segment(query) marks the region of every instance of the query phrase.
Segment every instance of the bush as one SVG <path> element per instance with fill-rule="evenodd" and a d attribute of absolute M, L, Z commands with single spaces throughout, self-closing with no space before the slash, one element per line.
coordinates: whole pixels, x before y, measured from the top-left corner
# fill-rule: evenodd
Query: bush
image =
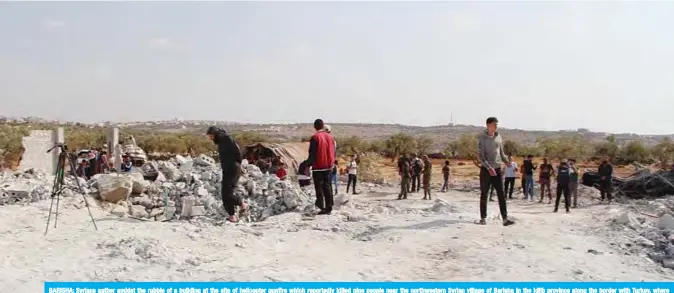
<path fill-rule="evenodd" d="M 457 151 L 459 158 L 464 159 L 473 159 L 477 158 L 478 146 L 478 141 L 476 135 L 465 134 L 461 136 L 458 142 L 458 147 Z"/>
<path fill-rule="evenodd" d="M 356 136 L 345 137 L 339 137 L 335 138 L 337 145 L 337 156 L 350 156 L 354 154 L 358 154 L 365 151 L 369 148 L 369 144 L 360 138 Z"/>
<path fill-rule="evenodd" d="M 651 151 L 653 157 L 661 163 L 661 164 L 666 165 L 670 163 L 674 157 L 674 144 L 669 137 L 665 137 L 665 138 L 653 147 Z"/>
<path fill-rule="evenodd" d="M 403 154 L 410 154 L 416 150 L 416 140 L 411 136 L 404 133 L 399 133 L 394 135 L 387 139 L 385 143 L 386 149 L 386 155 L 394 159 Z"/>

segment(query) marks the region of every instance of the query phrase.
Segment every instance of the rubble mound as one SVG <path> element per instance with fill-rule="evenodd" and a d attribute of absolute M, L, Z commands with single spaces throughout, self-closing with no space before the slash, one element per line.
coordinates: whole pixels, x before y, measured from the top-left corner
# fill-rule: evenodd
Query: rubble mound
<path fill-rule="evenodd" d="M 21 204 L 26 204 L 50 198 L 54 182 L 54 176 L 50 175 L 30 169 L 24 172 L 17 172 L 13 173 L 9 172 L 0 173 L 0 205 Z M 68 197 L 74 195 L 77 191 L 77 183 L 73 177 L 64 178 L 64 184 L 61 192 L 61 196 Z M 88 192 L 87 186 L 83 180 L 79 179 L 83 189 Z"/>
<path fill-rule="evenodd" d="M 674 209 L 670 208 L 674 206 L 674 198 L 671 197 L 667 198 L 660 198 L 645 205 L 645 211 L 636 213 L 631 211 L 625 211 L 612 218 L 609 226 L 611 229 L 610 233 L 612 238 L 616 239 L 612 245 L 626 254 L 637 255 L 647 255 L 650 259 L 666 268 L 674 269 Z"/>
<path fill-rule="evenodd" d="M 158 221 L 202 217 L 218 220 L 225 218 L 221 195 L 222 172 L 213 159 L 204 155 L 194 159 L 188 157 L 178 156 L 168 161 L 149 162 L 138 171 L 127 174 L 103 174 L 95 176 L 88 184 L 98 189 L 98 197 L 102 200 L 115 203 L 128 198 L 128 214 L 136 218 L 154 219 Z M 256 165 L 244 164 L 235 194 L 242 197 L 248 204 L 250 210 L 242 220 L 251 222 L 262 221 L 268 217 L 286 212 L 303 211 L 313 203 L 310 196 L 286 180 L 281 180 L 273 174 L 262 173 Z M 146 180 L 146 178 L 154 178 L 153 182 Z"/>

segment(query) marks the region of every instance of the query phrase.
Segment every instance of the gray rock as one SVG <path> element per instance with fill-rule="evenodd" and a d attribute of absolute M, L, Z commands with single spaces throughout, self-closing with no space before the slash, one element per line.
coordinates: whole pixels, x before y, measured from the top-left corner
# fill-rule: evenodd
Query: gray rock
<path fill-rule="evenodd" d="M 674 269 L 674 259 L 667 259 L 663 260 L 663 267 L 671 269 Z"/>
<path fill-rule="evenodd" d="M 149 214 L 147 212 L 145 207 L 138 205 L 131 205 L 130 208 L 129 212 L 131 215 L 132 216 L 138 218 L 145 218 L 149 217 Z"/>
<path fill-rule="evenodd" d="M 674 218 L 672 215 L 668 214 L 664 214 L 658 219 L 657 223 L 657 227 L 662 230 L 674 230 Z"/>

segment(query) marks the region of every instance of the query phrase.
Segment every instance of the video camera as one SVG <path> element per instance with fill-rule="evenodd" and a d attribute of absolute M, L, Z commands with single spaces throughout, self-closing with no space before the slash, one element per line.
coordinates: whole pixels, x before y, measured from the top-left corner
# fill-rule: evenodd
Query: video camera
<path fill-rule="evenodd" d="M 57 143 L 57 144 L 53 146 L 48 150 L 47 149 L 47 153 L 49 153 L 56 148 L 60 148 L 61 152 L 67 152 L 67 144 L 63 143 Z"/>

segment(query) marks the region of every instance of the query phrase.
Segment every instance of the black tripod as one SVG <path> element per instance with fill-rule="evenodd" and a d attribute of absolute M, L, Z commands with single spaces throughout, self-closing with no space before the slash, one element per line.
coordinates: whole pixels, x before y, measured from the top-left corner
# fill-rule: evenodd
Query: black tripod
<path fill-rule="evenodd" d="M 60 153 L 58 159 L 57 167 L 51 197 L 51 201 L 45 233 L 45 235 L 47 234 L 52 214 L 52 209 L 54 205 L 54 201 L 56 198 L 56 209 L 54 223 L 54 228 L 56 228 L 58 219 L 59 210 L 60 196 L 63 191 L 63 183 L 65 175 L 66 160 L 72 172 L 76 172 L 77 169 L 75 163 L 68 154 L 67 149 L 67 144 L 60 143 L 55 145 L 46 152 L 49 153 L 56 148 L 60 148 Z M 87 200 L 84 195 L 84 191 L 82 188 L 76 175 L 73 175 L 77 184 L 78 189 L 82 196 L 89 213 L 94 228 L 97 230 L 97 226 L 93 217 Z"/>

